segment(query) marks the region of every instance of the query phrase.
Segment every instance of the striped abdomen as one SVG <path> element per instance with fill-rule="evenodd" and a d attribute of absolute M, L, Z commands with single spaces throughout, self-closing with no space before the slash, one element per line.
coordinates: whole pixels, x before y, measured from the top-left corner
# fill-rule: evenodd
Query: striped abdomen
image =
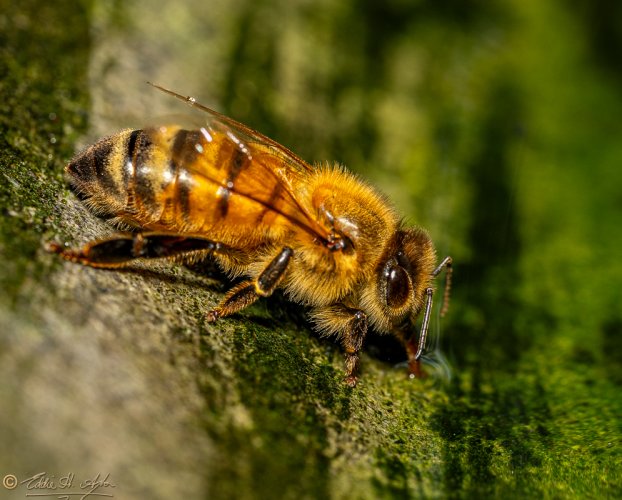
<path fill-rule="evenodd" d="M 271 175 L 265 164 L 253 160 L 242 144 L 237 142 L 225 133 L 204 129 L 190 131 L 174 126 L 122 132 L 100 141 L 76 157 L 67 167 L 74 188 L 97 213 L 116 217 L 147 229 L 177 232 L 210 232 L 213 238 L 218 236 L 212 233 L 227 232 L 227 240 L 249 238 L 257 240 L 286 230 L 287 220 L 282 214 L 294 206 L 278 178 Z"/>

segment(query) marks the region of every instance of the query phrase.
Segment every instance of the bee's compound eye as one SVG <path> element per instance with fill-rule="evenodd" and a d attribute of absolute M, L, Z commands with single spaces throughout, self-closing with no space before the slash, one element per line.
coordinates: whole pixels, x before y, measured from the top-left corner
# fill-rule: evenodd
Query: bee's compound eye
<path fill-rule="evenodd" d="M 388 306 L 394 308 L 400 308 L 407 302 L 410 292 L 410 282 L 406 271 L 400 266 L 393 266 L 388 269 L 386 276 L 387 283 L 386 290 L 386 301 Z"/>

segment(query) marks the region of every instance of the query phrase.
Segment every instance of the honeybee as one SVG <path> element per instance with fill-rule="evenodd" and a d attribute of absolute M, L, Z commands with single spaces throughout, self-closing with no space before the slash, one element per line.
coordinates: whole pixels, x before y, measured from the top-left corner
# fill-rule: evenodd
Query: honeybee
<path fill-rule="evenodd" d="M 66 168 L 73 189 L 91 210 L 119 227 L 134 228 L 109 238 L 93 241 L 76 250 L 52 242 L 49 249 L 70 261 L 98 268 L 122 268 L 139 259 L 168 259 L 185 262 L 210 255 L 226 273 L 247 278 L 231 289 L 217 306 L 207 312 L 206 321 L 213 322 L 236 313 L 280 287 L 291 300 L 309 306 L 312 324 L 323 335 L 337 335 L 345 352 L 345 382 L 352 387 L 357 383 L 361 348 L 369 327 L 382 334 L 393 334 L 402 342 L 408 355 L 410 373 L 418 376 L 432 307 L 433 279 L 446 268 L 444 310 L 448 299 L 452 262 L 449 256 L 437 265 L 434 246 L 426 231 L 418 227 L 404 227 L 399 216 L 383 195 L 338 164 L 313 167 L 283 146 L 244 125 L 173 91 L 151 84 L 158 89 L 185 102 L 205 113 L 205 125 L 191 131 L 175 125 L 123 131 L 99 141 L 73 158 Z M 423 310 L 423 319 L 418 341 L 410 328 Z"/>

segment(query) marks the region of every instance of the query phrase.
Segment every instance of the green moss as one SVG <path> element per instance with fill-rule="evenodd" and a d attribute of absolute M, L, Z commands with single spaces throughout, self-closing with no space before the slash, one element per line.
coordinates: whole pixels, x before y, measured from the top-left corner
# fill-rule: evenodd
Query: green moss
<path fill-rule="evenodd" d="M 0 285 L 5 299 L 17 299 L 17 290 L 28 276 L 37 281 L 47 272 L 46 264 L 36 261 L 41 248 L 41 235 L 49 232 L 58 212 L 59 195 L 65 189 L 61 173 L 65 159 L 72 153 L 74 140 L 85 129 L 86 117 L 83 111 L 88 104 L 88 98 L 84 91 L 89 45 L 87 26 L 88 6 L 86 2 L 72 4 L 72 9 L 65 9 L 60 5 L 43 5 L 39 2 L 24 2 L 18 7 L 14 4 L 3 10 L 2 21 L 4 28 L 0 30 L 0 72 L 3 76 L 0 82 L 0 171 L 3 178 L 0 184 L 0 208 L 4 216 L 0 219 L 0 243 L 4 259 L 8 265 L 0 268 Z M 82 27 L 82 31 L 64 30 L 64 22 Z"/>

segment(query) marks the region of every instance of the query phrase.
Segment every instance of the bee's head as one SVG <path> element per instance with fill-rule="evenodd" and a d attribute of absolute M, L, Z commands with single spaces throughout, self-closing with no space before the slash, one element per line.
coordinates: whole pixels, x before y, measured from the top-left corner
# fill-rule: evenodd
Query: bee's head
<path fill-rule="evenodd" d="M 409 315 L 416 316 L 421 310 L 425 302 L 425 290 L 431 286 L 436 259 L 435 249 L 428 234 L 422 229 L 418 228 L 399 229 L 387 246 L 376 268 L 372 286 L 364 290 L 362 299 L 370 316 L 372 324 L 377 330 L 387 332 L 394 326 L 401 322 Z"/>

